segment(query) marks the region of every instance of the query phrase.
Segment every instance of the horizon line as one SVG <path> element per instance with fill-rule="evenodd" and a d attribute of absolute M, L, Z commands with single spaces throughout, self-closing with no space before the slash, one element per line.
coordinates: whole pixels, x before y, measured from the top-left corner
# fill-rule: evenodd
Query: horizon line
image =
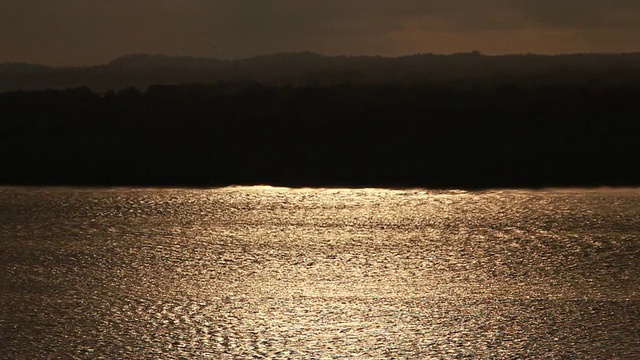
<path fill-rule="evenodd" d="M 187 59 L 213 61 L 230 62 L 251 60 L 259 58 L 283 55 L 300 55 L 304 54 L 317 56 L 327 58 L 373 58 L 398 59 L 416 56 L 446 56 L 469 55 L 496 58 L 502 57 L 525 56 L 550 57 L 575 56 L 581 55 L 594 56 L 610 56 L 633 55 L 640 55 L 640 50 L 636 51 L 610 52 L 582 52 L 548 53 L 522 52 L 504 53 L 499 54 L 491 53 L 484 53 L 478 50 L 466 51 L 450 53 L 437 53 L 425 52 L 409 53 L 401 55 L 363 54 L 347 54 L 329 55 L 318 52 L 307 50 L 301 51 L 279 52 L 266 53 L 229 58 L 210 57 L 195 55 L 135 52 L 123 54 L 103 63 L 72 65 L 49 65 L 45 63 L 41 63 L 22 61 L 6 61 L 0 62 L 0 65 L 18 65 L 41 66 L 51 68 L 79 68 L 109 66 L 119 60 L 129 57 L 152 57 L 172 59 Z"/>

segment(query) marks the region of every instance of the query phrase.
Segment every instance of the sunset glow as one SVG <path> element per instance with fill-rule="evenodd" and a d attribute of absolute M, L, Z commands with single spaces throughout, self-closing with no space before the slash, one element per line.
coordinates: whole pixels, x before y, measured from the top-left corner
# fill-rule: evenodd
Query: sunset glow
<path fill-rule="evenodd" d="M 313 51 L 331 55 L 380 55 L 393 56 L 416 53 L 451 53 L 475 50 L 490 54 L 518 53 L 619 52 L 637 51 L 640 38 L 640 2 L 626 1 L 508 1 L 491 0 L 417 1 L 411 0 L 387 1 L 302 1 L 284 0 L 260 1 L 136 0 L 117 0 L 106 2 L 91 0 L 68 0 L 49 2 L 30 0 L 6 0 L 0 12 L 0 43 L 4 44 L 0 62 L 20 61 L 53 65 L 99 65 L 127 53 L 150 53 L 225 58 L 239 58 L 277 52 Z"/>

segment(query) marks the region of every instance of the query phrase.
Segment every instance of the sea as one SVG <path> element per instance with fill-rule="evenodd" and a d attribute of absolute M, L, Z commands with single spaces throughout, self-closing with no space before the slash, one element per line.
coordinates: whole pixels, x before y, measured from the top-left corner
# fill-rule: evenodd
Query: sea
<path fill-rule="evenodd" d="M 261 186 L 208 189 L 180 189 L 0 187 L 0 359 L 636 359 L 640 358 L 640 189 L 583 189 L 444 191 L 417 189 L 296 189 Z"/>

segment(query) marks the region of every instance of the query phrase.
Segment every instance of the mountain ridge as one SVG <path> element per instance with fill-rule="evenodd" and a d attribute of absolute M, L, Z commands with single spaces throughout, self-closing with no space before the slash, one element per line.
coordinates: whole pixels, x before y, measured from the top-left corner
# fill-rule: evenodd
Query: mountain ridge
<path fill-rule="evenodd" d="M 232 59 L 222 59 L 218 58 L 186 55 L 175 55 L 144 53 L 130 53 L 119 56 L 105 63 L 81 66 L 56 66 L 39 63 L 33 63 L 21 61 L 0 62 L 0 67 L 22 66 L 27 67 L 35 67 L 43 69 L 58 69 L 93 68 L 109 66 L 136 66 L 156 63 L 160 64 L 177 65 L 182 60 L 184 65 L 199 63 L 222 63 L 227 64 L 247 62 L 262 60 L 290 60 L 294 59 L 303 60 L 328 60 L 332 59 L 341 60 L 391 60 L 422 59 L 430 58 L 435 59 L 472 58 L 495 59 L 493 60 L 522 58 L 533 59 L 550 59 L 563 60 L 583 58 L 618 58 L 625 59 L 636 58 L 640 59 L 640 52 L 608 53 L 577 53 L 555 54 L 519 53 L 494 55 L 481 53 L 476 51 L 447 54 L 425 53 L 419 53 L 396 56 L 370 55 L 325 55 L 310 51 L 303 51 L 299 52 L 282 52 Z"/>
<path fill-rule="evenodd" d="M 14 63 L 0 64 L 0 91 L 57 89 L 85 86 L 97 91 L 116 90 L 128 87 L 136 87 L 142 89 L 155 84 L 180 84 L 246 81 L 297 85 L 306 84 L 332 84 L 344 82 L 444 82 L 459 81 L 476 82 L 499 78 L 505 80 L 526 78 L 528 82 L 542 80 L 554 82 L 585 81 L 622 82 L 628 81 L 640 82 L 640 53 L 565 54 L 557 55 L 531 54 L 485 55 L 475 51 L 447 55 L 424 53 L 395 57 L 373 56 L 328 56 L 312 52 L 278 53 L 231 60 L 188 56 L 176 56 L 140 53 L 123 55 L 103 65 L 68 67 L 54 67 L 40 64 Z"/>

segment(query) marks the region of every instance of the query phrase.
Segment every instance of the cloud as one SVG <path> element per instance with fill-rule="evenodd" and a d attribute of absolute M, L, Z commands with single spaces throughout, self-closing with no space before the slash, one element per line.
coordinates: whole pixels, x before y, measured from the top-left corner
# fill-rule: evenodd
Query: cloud
<path fill-rule="evenodd" d="M 634 0 L 563 0 L 551 1 L 529 0 L 519 0 L 512 3 L 532 22 L 553 27 L 562 28 L 585 29 L 608 29 L 623 28 L 640 29 L 640 1 Z"/>
<path fill-rule="evenodd" d="M 559 51 L 561 39 L 571 51 L 609 51 L 613 49 L 638 50 L 632 48 L 634 41 L 640 41 L 640 1 L 636 0 L 109 0 L 3 0 L 0 6 L 0 41 L 3 45 L 2 61 L 20 60 L 61 64 L 88 64 L 104 62 L 124 53 L 142 52 L 222 57 L 241 57 L 270 52 L 312 50 L 326 53 L 373 54 L 395 55 L 414 52 L 467 51 L 470 43 L 482 51 L 518 51 L 530 44 L 533 51 L 544 51 L 544 43 L 549 42 L 548 51 Z"/>

